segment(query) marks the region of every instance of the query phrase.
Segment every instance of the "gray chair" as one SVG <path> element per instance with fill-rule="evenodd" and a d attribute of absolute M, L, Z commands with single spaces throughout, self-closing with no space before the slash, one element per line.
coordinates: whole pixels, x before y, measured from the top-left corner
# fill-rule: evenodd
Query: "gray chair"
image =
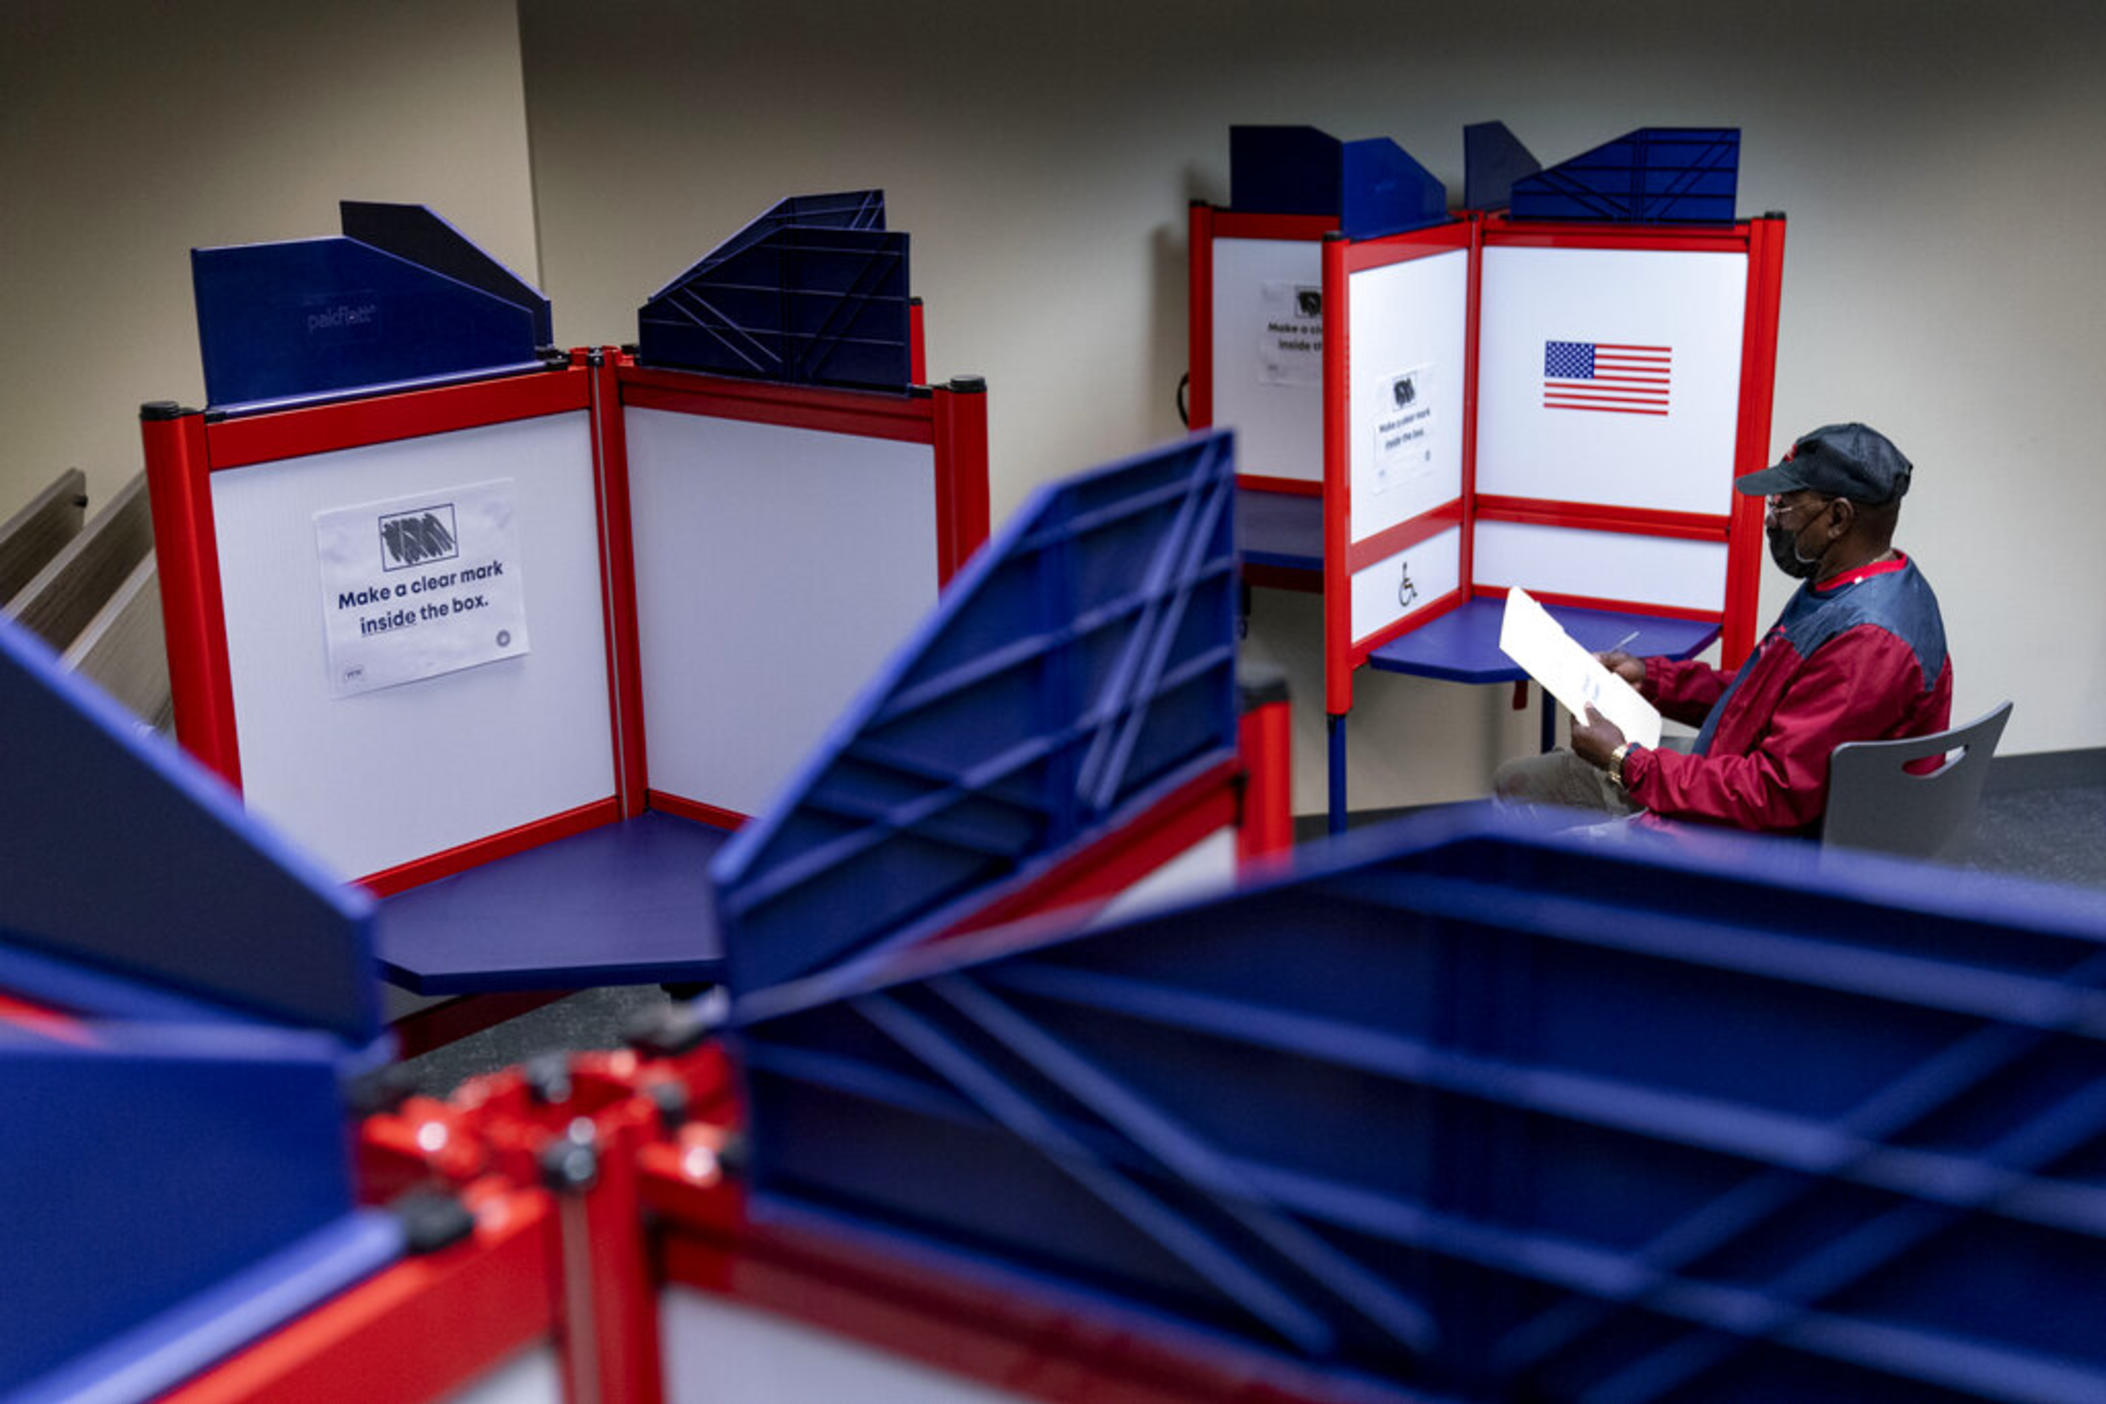
<path fill-rule="evenodd" d="M 1933 735 L 1889 741 L 1850 742 L 1838 746 L 1832 754 L 1827 807 L 1821 835 L 1824 846 L 1877 851 L 1931 860 L 1951 853 L 1968 837 L 1990 761 L 2014 705 L 2008 700 L 1971 723 Z M 1937 770 L 1917 775 L 1903 768 L 1925 757 L 1947 756 Z"/>

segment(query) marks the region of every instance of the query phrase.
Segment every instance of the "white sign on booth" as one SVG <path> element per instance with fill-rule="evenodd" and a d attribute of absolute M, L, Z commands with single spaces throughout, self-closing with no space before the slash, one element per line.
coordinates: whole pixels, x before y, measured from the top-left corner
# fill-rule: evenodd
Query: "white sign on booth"
<path fill-rule="evenodd" d="M 331 696 L 342 698 L 439 676 L 530 652 L 512 479 L 476 483 L 319 512 L 314 515 L 325 651 Z"/>

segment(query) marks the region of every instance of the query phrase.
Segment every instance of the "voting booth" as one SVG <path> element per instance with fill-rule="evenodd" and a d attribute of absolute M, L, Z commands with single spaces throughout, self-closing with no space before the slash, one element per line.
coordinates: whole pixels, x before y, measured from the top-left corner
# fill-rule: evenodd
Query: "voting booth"
<path fill-rule="evenodd" d="M 1353 220 L 1352 144 L 1306 129 L 1232 128 L 1232 208 L 1192 208 L 1192 423 L 1234 425 L 1243 439 L 1245 558 L 1251 581 L 1322 589 L 1334 825 L 1343 823 L 1344 727 L 1359 666 L 1478 681 L 1488 673 L 1467 663 L 1495 640 L 1505 590 L 1518 585 L 1560 612 L 1587 616 L 1601 648 L 1652 628 L 1637 649 L 1686 655 L 1717 636 L 1729 667 L 1754 644 L 1762 504 L 1733 493 L 1732 479 L 1766 463 L 1784 227 L 1782 216 L 1732 217 L 1737 131 L 1646 128 L 1552 169 L 1520 174 L 1505 147 L 1507 183 L 1479 193 L 1512 207 L 1431 218 L 1392 233 Z M 1329 188 L 1297 192 L 1270 171 L 1281 163 L 1342 173 Z M 1406 641 L 1446 618 L 1440 638 Z"/>
<path fill-rule="evenodd" d="M 2097 1037 L 2106 934 L 2092 896 L 1741 835 L 1644 836 L 1604 845 L 1480 810 L 1429 815 L 1308 852 L 1269 879 L 1107 899 L 1109 878 L 1205 849 L 1237 736 L 1228 436 L 1216 432 L 1040 492 L 861 693 L 782 799 L 719 857 L 730 990 L 674 1007 L 624 1051 L 578 1055 L 477 1080 L 448 1102 L 393 1095 L 366 1075 L 384 1050 L 369 969 L 373 898 L 342 884 L 4 620 L 0 625 L 0 791 L 42 820 L 0 837 L 0 1096 L 18 1135 L 0 1173 L 18 1213 L 0 1235 L 12 1296 L 0 1323 L 0 1390 L 21 1401 L 621 1401 L 1278 1401 L 2090 1400 L 2106 1387 L 2098 1332 L 2106 1219 L 2095 1172 L 2106 1140 Z"/>
<path fill-rule="evenodd" d="M 421 208 L 346 205 L 342 238 L 198 251 L 195 268 L 210 406 L 148 405 L 141 413 L 162 565 L 177 732 L 184 745 L 344 878 L 394 898 L 380 944 L 391 978 L 420 993 L 559 988 L 612 980 L 704 978 L 719 954 L 679 927 L 698 916 L 701 888 L 666 871 L 699 869 L 727 829 L 759 810 L 867 675 L 904 637 L 986 533 L 985 383 L 970 377 L 932 388 L 907 383 L 914 359 L 903 234 L 884 232 L 881 193 L 786 201 L 651 299 L 637 350 L 549 351 L 547 303 Z M 712 278 L 766 304 L 779 326 L 712 290 Z M 734 367 L 703 353 L 726 342 L 765 351 Z M 845 203 L 860 227 L 833 229 Z M 536 852 L 530 867 L 491 867 Z"/>
<path fill-rule="evenodd" d="M 1 842 L 0 863 L 15 877 L 0 894 L 0 1094 L 34 1151 L 0 1157 L 0 1184 L 54 1214 L 0 1234 L 0 1263 L 38 1299 L 0 1321 L 0 1391 L 12 1400 L 428 1399 L 657 1398 L 659 1335 L 645 1246 L 642 1164 L 711 1092 L 706 1069 L 643 1068 L 634 1054 L 594 1055 L 556 1074 L 508 1075 L 457 1109 L 388 1095 L 373 968 L 374 900 L 290 844 L 187 756 L 139 730 L 15 626 L 0 620 L 0 719 L 21 743 L 0 756 L 0 793 L 45 817 Z M 1260 723 L 1235 679 L 1231 437 L 1219 432 L 1113 465 L 1039 492 L 846 708 L 777 805 L 703 872 L 746 985 L 784 985 L 1016 916 L 1098 920 L 1232 883 L 1239 870 L 1287 845 L 1286 784 L 1242 757 L 1284 738 L 1283 718 Z M 370 1110 L 357 1182 L 344 1153 L 351 1104 Z M 679 1176 L 699 1175 L 691 1146 L 674 1159 Z"/>

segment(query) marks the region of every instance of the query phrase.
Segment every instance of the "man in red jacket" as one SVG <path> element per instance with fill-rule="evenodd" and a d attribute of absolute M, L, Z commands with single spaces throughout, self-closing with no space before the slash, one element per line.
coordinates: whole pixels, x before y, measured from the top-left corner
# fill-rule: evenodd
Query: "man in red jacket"
<path fill-rule="evenodd" d="M 1736 675 L 1705 664 L 1609 653 L 1601 658 L 1671 719 L 1702 726 L 1691 754 L 1631 745 L 1613 724 L 1591 712 L 1571 726 L 1572 749 L 1503 765 L 1493 785 L 1502 800 L 1556 804 L 1789 833 L 1814 833 L 1826 807 L 1829 756 L 1841 742 L 1926 735 L 1949 726 L 1952 673 L 1936 598 L 1915 565 L 1890 543 L 1913 467 L 1889 440 L 1861 423 L 1825 426 L 1800 438 L 1779 464 L 1736 480 L 1739 491 L 1769 496 L 1765 525 L 1770 552 L 1779 568 L 1805 582 Z"/>

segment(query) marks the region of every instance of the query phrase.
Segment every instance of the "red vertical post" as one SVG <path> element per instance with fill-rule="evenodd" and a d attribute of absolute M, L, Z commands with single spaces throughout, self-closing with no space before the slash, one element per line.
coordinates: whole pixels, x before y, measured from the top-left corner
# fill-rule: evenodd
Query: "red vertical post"
<path fill-rule="evenodd" d="M 988 432 L 986 381 L 979 376 L 961 376 L 934 390 L 934 439 L 938 585 L 945 586 L 986 539 L 989 531 Z"/>
<path fill-rule="evenodd" d="M 921 297 L 910 297 L 909 302 L 909 323 L 910 383 L 916 385 L 927 384 L 924 302 Z"/>
<path fill-rule="evenodd" d="M 1325 710 L 1331 717 L 1347 714 L 1352 707 L 1352 642 L 1351 575 L 1348 567 L 1350 524 L 1350 395 L 1348 314 L 1349 278 L 1346 256 L 1350 244 L 1341 232 L 1326 233 L 1322 247 L 1323 346 L 1322 351 L 1323 531 Z"/>
<path fill-rule="evenodd" d="M 1739 411 L 1734 464 L 1735 477 L 1767 465 L 1772 418 L 1785 229 L 1784 215 L 1773 213 L 1749 222 L 1748 269 Z M 1735 492 L 1730 513 L 1726 588 L 1722 623 L 1721 666 L 1736 668 L 1753 648 L 1757 630 L 1756 611 L 1759 593 L 1763 510 L 1761 500 Z"/>
<path fill-rule="evenodd" d="M 1188 427 L 1195 430 L 1213 426 L 1212 346 L 1213 342 L 1213 246 L 1214 208 L 1205 202 L 1196 200 L 1190 203 L 1188 226 Z"/>
<path fill-rule="evenodd" d="M 621 816 L 632 819 L 646 808 L 648 768 L 644 733 L 634 560 L 633 523 L 626 451 L 625 419 L 619 378 L 620 352 L 610 347 L 590 350 L 585 362 L 590 368 L 590 428 L 598 499 L 604 614 L 613 754 Z"/>
<path fill-rule="evenodd" d="M 1484 240 L 1484 219 L 1481 212 L 1468 212 L 1469 234 L 1467 276 L 1464 382 L 1462 412 L 1461 477 L 1462 511 L 1459 566 L 1460 596 L 1465 603 L 1473 597 L 1476 496 L 1477 411 L 1479 373 L 1481 304 Z"/>
<path fill-rule="evenodd" d="M 210 450 L 204 415 L 169 402 L 150 402 L 140 407 L 142 444 L 147 476 L 175 723 L 179 741 L 193 756 L 238 790 L 240 783 L 238 747 L 210 485 Z"/>
<path fill-rule="evenodd" d="M 1241 679 L 1242 711 L 1239 724 L 1239 744 L 1244 774 L 1238 842 L 1238 867 L 1245 876 L 1256 876 L 1282 864 L 1293 847 L 1291 718 L 1288 687 L 1283 676 L 1274 674 Z"/>

